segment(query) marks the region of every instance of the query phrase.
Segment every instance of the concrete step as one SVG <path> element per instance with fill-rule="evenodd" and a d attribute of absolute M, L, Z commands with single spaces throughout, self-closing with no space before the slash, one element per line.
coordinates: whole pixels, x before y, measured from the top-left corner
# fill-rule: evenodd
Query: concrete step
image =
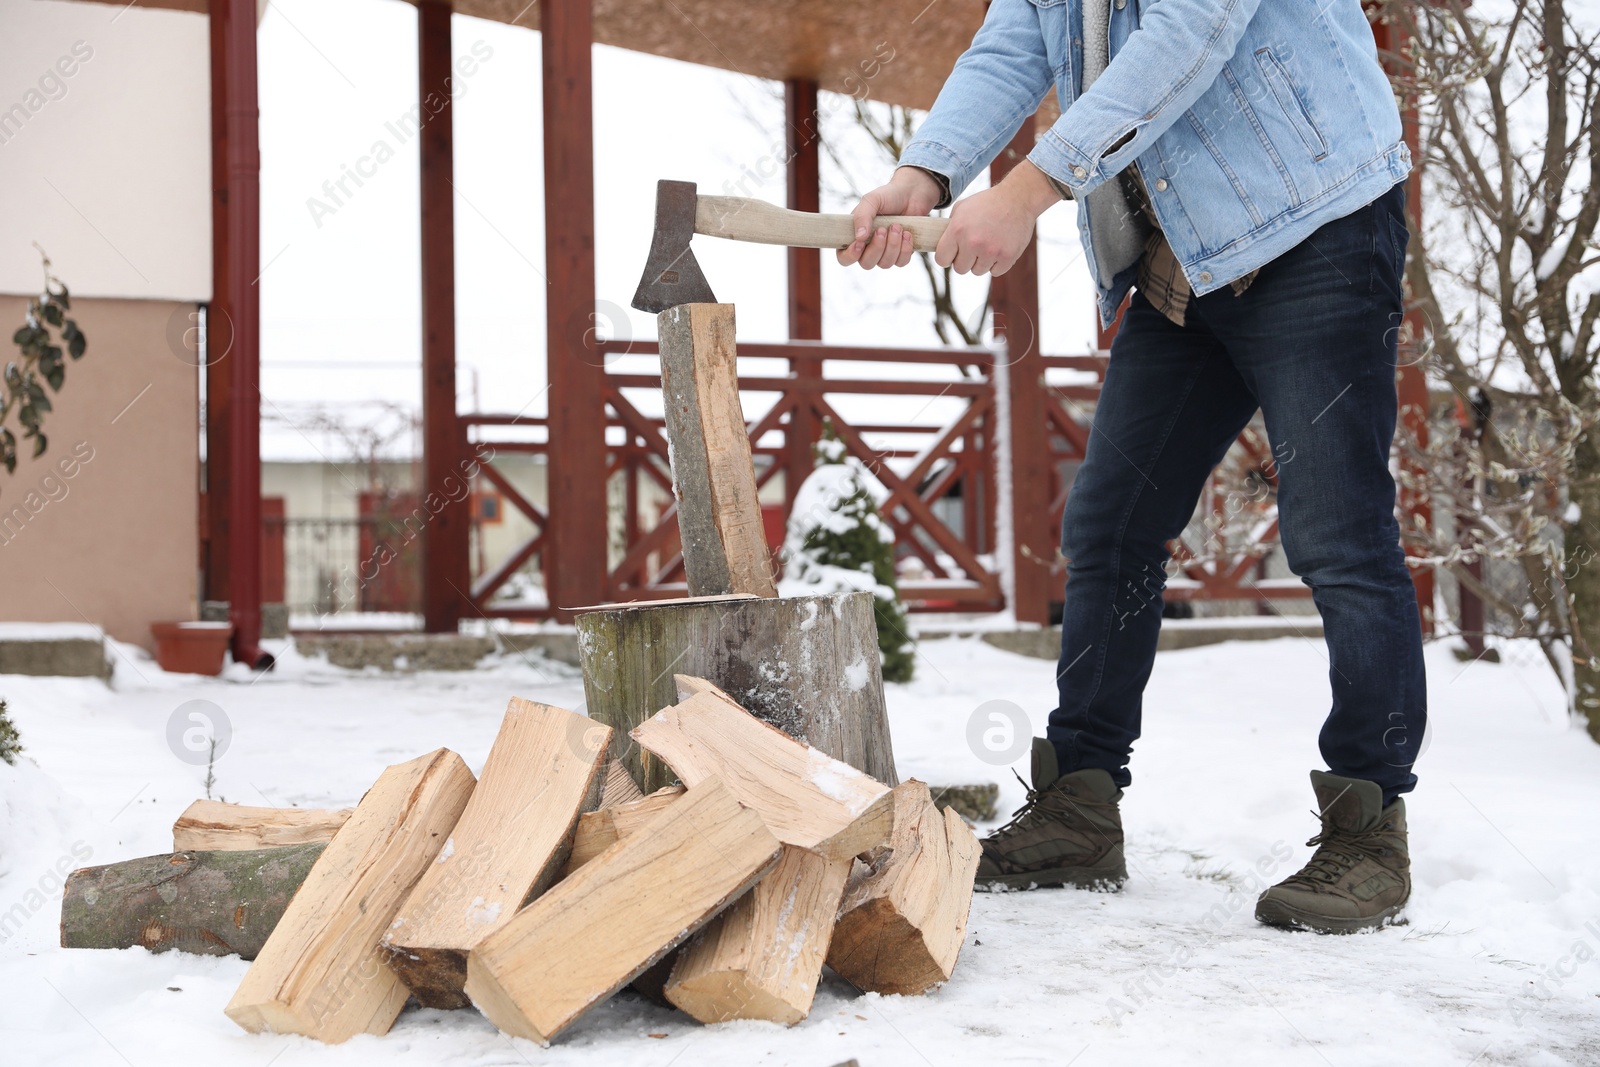
<path fill-rule="evenodd" d="M 1323 635 L 1323 623 L 1319 616 L 1249 616 L 1163 620 L 1157 651 L 1172 651 L 1232 641 L 1268 640 L 1289 637 L 1301 637 L 1320 641 Z M 964 633 L 957 629 L 923 632 L 918 635 L 919 640 L 931 640 L 953 636 L 977 637 L 993 647 L 1032 658 L 1057 660 L 1060 652 L 1061 628 L 1057 626 L 1043 628 L 970 631 Z"/>
<path fill-rule="evenodd" d="M 0 622 L 0 674 L 109 678 L 112 671 L 103 633 L 98 627 L 77 623 L 38 623 Z"/>

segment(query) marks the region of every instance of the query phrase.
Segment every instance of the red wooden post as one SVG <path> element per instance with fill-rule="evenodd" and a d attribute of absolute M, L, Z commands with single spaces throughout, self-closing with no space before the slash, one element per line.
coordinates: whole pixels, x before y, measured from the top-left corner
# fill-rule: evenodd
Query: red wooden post
<path fill-rule="evenodd" d="M 207 309 L 204 379 L 205 383 L 205 440 L 206 444 L 204 518 L 206 548 L 202 598 L 228 602 L 230 594 L 229 530 L 227 474 L 229 467 L 229 402 L 231 364 L 225 359 L 233 341 L 232 325 L 226 313 L 229 263 L 227 128 L 229 123 L 224 60 L 226 18 L 221 4 L 213 0 L 210 20 L 211 138 L 213 265 L 212 298 Z"/>
<path fill-rule="evenodd" d="M 604 601 L 608 591 L 608 525 L 607 518 L 604 371 L 593 328 L 595 304 L 592 48 L 592 0 L 540 4 L 541 26 L 545 188 L 549 477 L 550 550 L 545 553 L 546 588 L 552 608 L 572 607 Z"/>
<path fill-rule="evenodd" d="M 1039 289 L 1036 243 L 1031 244 L 1011 270 L 993 281 L 991 291 L 996 336 L 1006 341 L 1005 365 L 997 376 L 996 388 L 1004 388 L 1009 407 L 1009 433 L 1011 458 L 1012 610 L 1017 621 L 1047 624 L 1052 584 L 1051 566 L 1055 556 L 1056 535 L 1038 520 L 1051 501 L 1050 455 L 1047 445 L 1043 363 L 1038 341 Z M 1033 148 L 1035 123 L 1030 117 L 991 166 L 991 182 L 996 185 Z"/>
<path fill-rule="evenodd" d="M 1428 420 L 1430 402 L 1424 362 L 1426 324 L 1418 309 L 1408 306 L 1405 311 L 1396 378 L 1401 427 L 1420 449 L 1427 447 L 1430 431 Z M 1421 214 L 1420 130 L 1414 91 L 1403 88 L 1402 108 L 1403 138 L 1410 148 L 1415 165 L 1407 184 L 1407 215 L 1412 232 L 1420 232 Z M 1426 529 L 1432 525 L 1432 505 L 1426 490 L 1401 487 L 1399 497 L 1399 519 L 1404 529 Z M 1426 566 L 1412 569 L 1423 633 L 1431 636 L 1435 627 L 1434 608 L 1435 592 L 1434 571 Z M 1379 50 L 1395 57 L 1408 45 L 1402 29 L 1389 20 L 1373 22 L 1374 39 Z M 1403 454 L 1400 458 L 1401 471 L 1419 477 L 1425 473 L 1415 460 Z M 1385 61 L 1392 79 L 1398 75 L 1394 63 Z M 1408 548 L 1408 556 L 1421 550 Z"/>
<path fill-rule="evenodd" d="M 259 118 L 257 95 L 256 6 L 253 0 L 212 0 L 213 43 L 222 61 L 213 63 L 214 106 L 221 110 L 225 127 L 222 155 L 223 184 L 219 254 L 224 258 L 224 271 L 214 290 L 212 308 L 231 325 L 231 345 L 220 370 L 226 370 L 228 456 L 225 485 L 209 479 L 211 492 L 226 494 L 226 537 L 228 545 L 228 584 L 233 658 L 260 670 L 272 666 L 272 657 L 260 648 L 261 553 L 259 339 Z"/>
<path fill-rule="evenodd" d="M 459 461 L 456 401 L 455 301 L 453 202 L 453 140 L 451 6 L 442 0 L 423 0 L 418 6 L 419 97 L 422 119 L 419 141 L 422 310 L 423 438 L 421 505 L 431 517 L 422 529 L 422 613 L 425 632 L 456 633 L 462 611 L 468 607 L 470 523 L 466 481 L 457 466 Z"/>
<path fill-rule="evenodd" d="M 792 77 L 784 82 L 786 149 L 787 207 L 816 213 L 820 208 L 820 120 L 816 80 Z M 822 325 L 820 255 L 818 250 L 791 248 L 787 250 L 789 335 L 793 339 L 822 340 Z M 801 392 L 802 399 L 792 414 L 785 436 L 785 494 L 790 508 L 800 488 L 813 469 L 812 446 L 820 435 L 820 423 L 808 404 L 809 392 Z M 790 360 L 790 371 L 797 379 L 815 379 L 821 376 L 822 366 L 818 360 Z"/>

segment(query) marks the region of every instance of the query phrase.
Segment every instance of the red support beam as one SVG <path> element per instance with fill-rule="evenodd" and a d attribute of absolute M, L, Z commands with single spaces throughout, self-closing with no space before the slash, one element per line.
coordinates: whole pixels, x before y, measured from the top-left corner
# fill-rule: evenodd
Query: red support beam
<path fill-rule="evenodd" d="M 419 140 L 420 182 L 423 454 L 421 499 L 431 518 L 421 531 L 423 630 L 432 633 L 457 633 L 462 612 L 470 610 L 469 591 L 470 514 L 467 488 L 457 464 L 460 459 L 456 404 L 455 290 L 453 194 L 453 139 L 451 5 L 443 0 L 423 0 L 418 5 L 418 81 L 422 120 Z"/>
<path fill-rule="evenodd" d="M 1429 440 L 1429 394 L 1425 367 L 1426 323 L 1419 310 L 1408 304 L 1405 310 L 1398 351 L 1396 380 L 1401 426 L 1419 449 L 1426 448 Z M 1393 62 L 1409 46 L 1402 28 L 1391 20 L 1380 18 L 1372 22 L 1376 46 L 1385 56 L 1385 67 L 1402 88 L 1401 110 L 1403 138 L 1411 151 L 1414 163 L 1407 187 L 1407 216 L 1412 233 L 1421 232 L 1421 171 L 1420 130 L 1415 91 L 1404 85 L 1404 65 Z M 1425 491 L 1401 487 L 1399 495 L 1399 519 L 1404 529 L 1427 529 L 1433 520 L 1431 500 Z M 1433 634 L 1435 628 L 1434 607 L 1435 593 L 1434 570 L 1421 565 L 1412 570 L 1424 636 Z M 1403 468 L 1419 477 L 1425 474 L 1415 460 L 1403 454 L 1399 460 Z"/>
<path fill-rule="evenodd" d="M 595 305 L 592 43 L 592 0 L 540 4 L 541 24 L 545 196 L 549 458 L 550 548 L 545 555 L 546 589 L 551 605 L 560 609 L 606 600 L 608 555 L 604 370 L 592 327 Z"/>
<path fill-rule="evenodd" d="M 226 473 L 229 469 L 229 404 L 231 364 L 225 358 L 233 343 L 233 329 L 225 308 L 229 286 L 229 207 L 227 138 L 228 114 L 224 59 L 226 53 L 224 32 L 228 24 L 221 4 L 213 0 L 210 25 L 211 128 L 213 295 L 207 309 L 204 357 L 206 453 L 204 507 L 205 552 L 202 599 L 225 602 L 230 599 L 229 537 L 231 528 Z"/>
<path fill-rule="evenodd" d="M 225 485 L 210 476 L 223 470 L 213 464 L 208 472 L 208 492 L 226 495 L 227 584 L 234 659 L 259 670 L 272 666 L 273 658 L 260 647 L 261 557 L 259 336 L 260 212 L 256 18 L 256 0 L 212 0 L 213 109 L 222 113 L 223 144 L 214 147 L 214 170 L 220 155 L 222 183 L 219 188 L 221 224 L 215 235 L 222 269 L 214 280 L 212 312 L 231 325 L 231 343 L 217 372 L 226 376 L 227 413 L 225 421 L 227 445 Z"/>
<path fill-rule="evenodd" d="M 997 367 L 996 390 L 1004 389 L 1008 401 L 1011 474 L 1010 524 L 1011 528 L 1012 611 L 1018 622 L 1047 624 L 1053 583 L 1051 569 L 1055 556 L 1055 538 L 1039 519 L 1052 497 L 1050 457 L 1046 435 L 1046 403 L 1043 363 L 1038 339 L 1039 297 L 1037 246 L 1034 241 L 1010 270 L 992 281 L 990 297 L 993 307 L 996 339 L 1006 342 L 1004 365 Z M 1035 124 L 1030 117 L 991 166 L 991 184 L 997 184 L 1033 149 Z"/>
<path fill-rule="evenodd" d="M 812 79 L 790 78 L 784 84 L 786 150 L 787 207 L 812 213 L 820 210 L 820 114 L 818 110 L 818 84 Z M 787 250 L 789 335 L 791 339 L 821 341 L 822 335 L 821 276 L 819 250 L 791 248 Z M 785 485 L 787 503 L 791 508 L 801 485 L 813 468 L 812 446 L 820 436 L 820 423 L 809 405 L 802 403 L 794 409 L 786 432 Z M 821 379 L 820 361 L 790 361 L 791 371 L 799 378 Z"/>

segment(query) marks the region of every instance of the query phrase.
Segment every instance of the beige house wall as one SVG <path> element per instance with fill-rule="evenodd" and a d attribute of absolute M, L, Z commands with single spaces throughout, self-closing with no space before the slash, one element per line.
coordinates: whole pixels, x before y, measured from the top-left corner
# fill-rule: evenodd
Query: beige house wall
<path fill-rule="evenodd" d="M 50 396 L 55 409 L 45 418 L 49 449 L 40 459 L 31 458 L 32 446 L 20 441 L 16 474 L 0 477 L 0 621 L 94 623 L 119 640 L 151 647 L 150 622 L 197 618 L 197 562 L 198 372 L 169 347 L 169 329 L 175 322 L 180 333 L 194 305 L 168 301 L 73 298 L 72 312 L 89 341 L 85 357 L 69 364 L 62 392 Z M 23 322 L 25 300 L 0 294 L 0 346 L 14 356 L 9 336 Z"/>

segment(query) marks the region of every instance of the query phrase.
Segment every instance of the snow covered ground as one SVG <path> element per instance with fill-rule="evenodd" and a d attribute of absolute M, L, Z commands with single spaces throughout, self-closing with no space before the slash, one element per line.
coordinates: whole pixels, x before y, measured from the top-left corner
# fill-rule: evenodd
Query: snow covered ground
<path fill-rule="evenodd" d="M 192 701 L 209 701 L 226 715 L 232 736 L 216 763 L 217 793 L 243 804 L 350 805 L 386 765 L 445 744 L 480 768 L 510 694 L 577 707 L 582 686 L 572 669 L 516 657 L 472 674 L 354 675 L 288 655 L 277 673 L 206 680 L 168 675 L 122 648 L 112 688 L 91 680 L 0 678 L 32 762 L 0 772 L 0 1063 L 295 1065 L 716 1064 L 881 1065 L 1068 1064 L 1600 1064 L 1600 749 L 1569 723 L 1556 682 L 1532 649 L 1508 646 L 1502 664 L 1461 665 L 1439 644 L 1428 651 L 1435 732 L 1419 766 L 1423 784 L 1409 799 L 1416 887 L 1407 926 L 1341 939 L 1260 928 L 1250 915 L 1257 887 L 1299 866 L 1314 828 L 1306 771 L 1318 765 L 1314 739 L 1327 695 L 1321 643 L 1290 639 L 1162 653 L 1147 699 L 1147 722 L 1124 807 L 1132 880 L 1120 896 L 1064 890 L 977 897 L 954 980 L 925 998 L 862 996 L 827 976 L 809 1019 L 792 1030 L 745 1022 L 707 1028 L 625 993 L 594 1012 L 548 1050 L 503 1037 L 476 1012 L 406 1011 L 389 1035 L 327 1048 L 303 1039 L 243 1034 L 221 1011 L 247 964 L 175 953 L 65 951 L 56 947 L 60 870 L 169 850 L 171 821 L 201 790 L 206 768 L 177 758 Z M 1052 664 L 1010 656 L 969 638 L 924 643 L 914 684 L 892 687 L 889 699 L 900 770 L 938 782 L 1000 779 L 1007 809 L 1022 796 L 1007 770 L 987 765 L 968 746 L 969 721 L 979 707 L 997 699 L 1026 707 L 1036 729 L 1052 701 Z"/>

